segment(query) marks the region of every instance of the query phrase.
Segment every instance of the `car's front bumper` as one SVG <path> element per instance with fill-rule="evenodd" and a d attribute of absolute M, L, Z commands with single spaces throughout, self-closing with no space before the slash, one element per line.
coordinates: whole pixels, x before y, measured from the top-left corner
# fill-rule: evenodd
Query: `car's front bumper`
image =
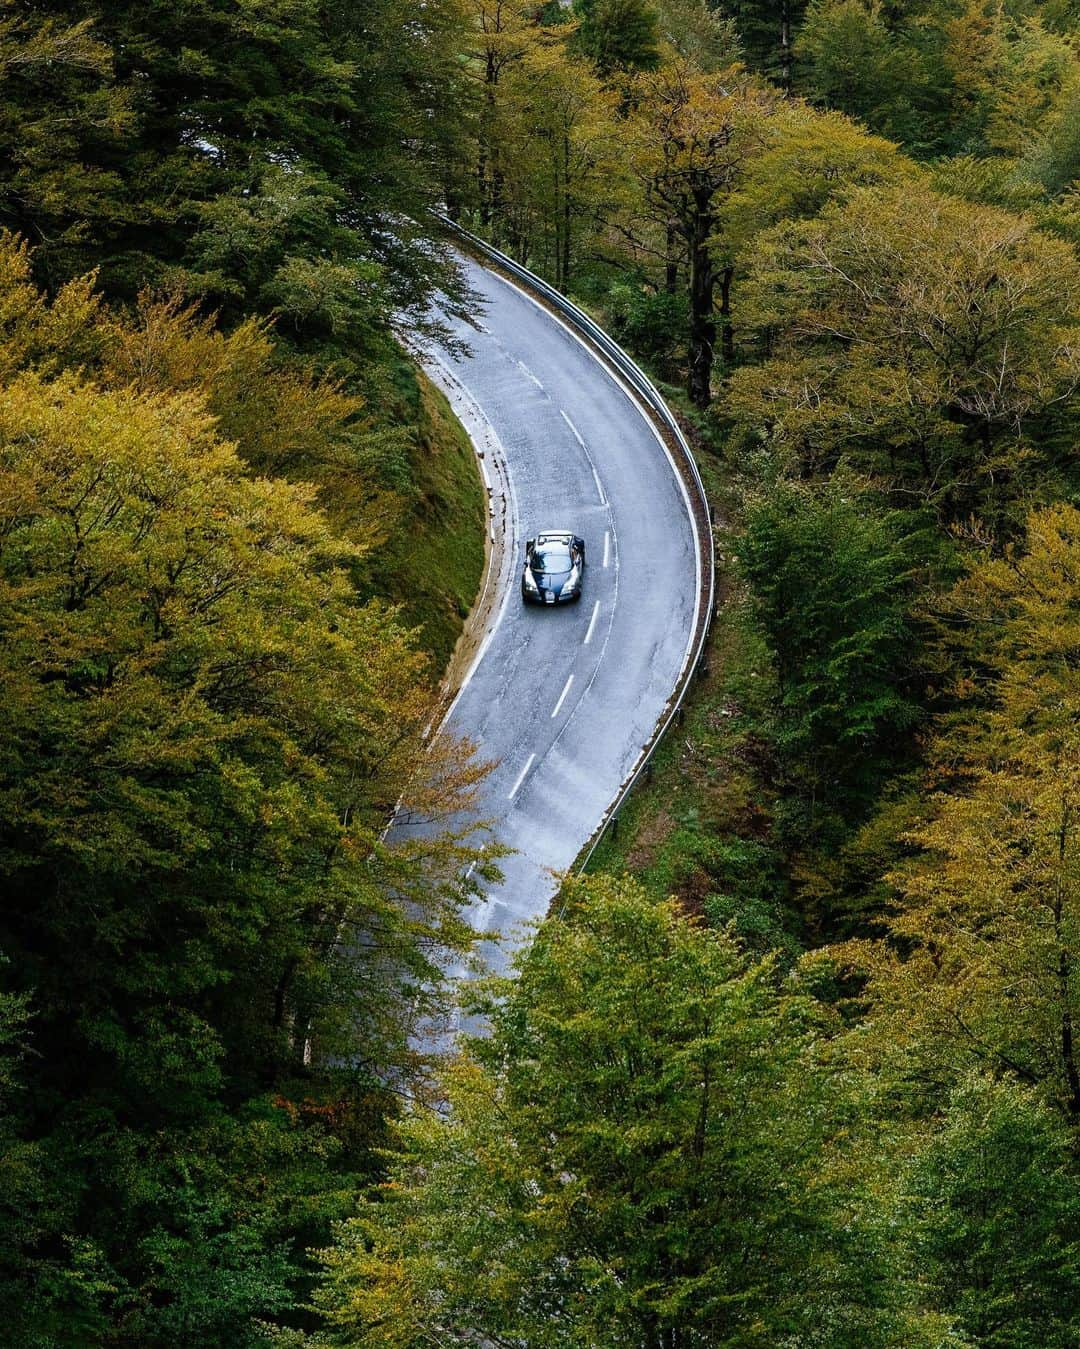
<path fill-rule="evenodd" d="M 565 589 L 557 595 L 550 591 L 541 591 L 533 592 L 523 589 L 522 595 L 524 602 L 545 606 L 551 606 L 563 603 L 572 602 L 580 598 L 581 591 L 579 586 L 572 589 Z"/>

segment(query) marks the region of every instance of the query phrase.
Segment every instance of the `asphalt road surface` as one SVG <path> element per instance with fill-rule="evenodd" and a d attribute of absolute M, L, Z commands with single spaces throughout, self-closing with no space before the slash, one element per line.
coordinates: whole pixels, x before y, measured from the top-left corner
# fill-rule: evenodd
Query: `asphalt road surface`
<path fill-rule="evenodd" d="M 477 743 L 481 756 L 498 762 L 482 789 L 478 815 L 492 821 L 494 836 L 516 851 L 500 863 L 506 878 L 473 908 L 472 921 L 481 931 L 504 934 L 498 948 L 484 944 L 487 963 L 503 969 L 512 951 L 529 936 L 526 924 L 544 915 L 558 886 L 556 874 L 570 866 L 632 769 L 665 708 L 687 659 L 697 612 L 700 569 L 693 519 L 685 490 L 660 437 L 632 394 L 563 323 L 512 284 L 471 260 L 465 262 L 469 282 L 485 303 L 477 326 L 450 324 L 470 350 L 464 358 L 432 350 L 433 369 L 484 455 L 482 463 L 492 491 L 493 525 L 508 544 L 493 607 L 493 626 L 449 713 L 446 728 Z M 579 603 L 546 607 L 523 605 L 519 589 L 525 539 L 544 529 L 571 529 L 586 540 L 585 590 Z"/>

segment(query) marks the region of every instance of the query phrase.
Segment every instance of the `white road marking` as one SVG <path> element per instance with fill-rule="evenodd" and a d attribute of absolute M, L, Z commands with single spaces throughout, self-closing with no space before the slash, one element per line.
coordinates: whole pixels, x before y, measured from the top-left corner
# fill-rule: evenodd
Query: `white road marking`
<path fill-rule="evenodd" d="M 580 433 L 564 409 L 560 409 L 560 413 L 569 428 L 581 447 L 585 450 L 585 443 Z"/>
<path fill-rule="evenodd" d="M 518 358 L 517 363 L 522 372 L 542 391 L 544 387 L 542 383 L 536 375 Z"/>
<path fill-rule="evenodd" d="M 556 718 L 560 710 L 573 682 L 574 677 L 572 673 L 568 679 L 551 715 L 552 719 Z"/>
<path fill-rule="evenodd" d="M 609 562 L 610 533 L 605 530 L 602 564 L 604 568 L 608 568 Z"/>
<path fill-rule="evenodd" d="M 583 640 L 583 644 L 588 644 L 590 643 L 600 610 L 600 602 L 596 600 L 586 634 Z"/>
<path fill-rule="evenodd" d="M 533 764 L 536 758 L 536 753 L 531 753 L 526 763 L 508 795 L 508 799 L 513 799 L 520 788 L 526 776 Z"/>
<path fill-rule="evenodd" d="M 590 465 L 601 505 L 606 507 L 607 501 L 597 470 L 583 438 L 566 412 L 560 408 L 561 415 L 582 449 Z"/>
<path fill-rule="evenodd" d="M 473 861 L 466 870 L 464 877 L 465 881 L 471 879 L 476 866 L 480 859 L 478 858 Z M 486 844 L 481 844 L 479 850 L 482 855 L 486 850 Z"/>

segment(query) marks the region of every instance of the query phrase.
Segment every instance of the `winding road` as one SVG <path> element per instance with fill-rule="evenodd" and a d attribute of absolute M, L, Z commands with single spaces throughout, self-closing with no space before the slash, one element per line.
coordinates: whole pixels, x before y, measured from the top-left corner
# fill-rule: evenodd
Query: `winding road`
<path fill-rule="evenodd" d="M 567 869 L 596 828 L 649 741 L 685 666 L 693 640 L 701 582 L 698 544 L 688 493 L 653 422 L 627 387 L 579 336 L 515 284 L 466 257 L 467 280 L 484 301 L 477 327 L 448 319 L 453 334 L 469 347 L 467 356 L 432 347 L 424 352 L 429 371 L 446 392 L 479 451 L 490 495 L 492 531 L 503 535 L 489 583 L 490 629 L 447 715 L 446 729 L 473 741 L 496 766 L 481 788 L 478 815 L 493 822 L 494 836 L 515 851 L 500 863 L 505 876 L 475 907 L 470 917 L 478 930 L 505 935 L 498 949 L 485 943 L 484 958 L 499 969 L 528 934 L 522 925 L 543 915 L 558 887 L 555 873 Z M 587 541 L 584 595 L 578 604 L 545 608 L 522 605 L 519 588 L 525 538 L 547 528 L 571 528 Z"/>

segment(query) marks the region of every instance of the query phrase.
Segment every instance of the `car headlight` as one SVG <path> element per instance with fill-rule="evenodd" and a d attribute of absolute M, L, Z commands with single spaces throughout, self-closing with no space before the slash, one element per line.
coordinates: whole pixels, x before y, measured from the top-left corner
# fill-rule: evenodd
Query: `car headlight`
<path fill-rule="evenodd" d="M 580 577 L 580 571 L 579 567 L 575 566 L 571 570 L 565 583 L 566 588 L 573 588 L 578 584 Z"/>
<path fill-rule="evenodd" d="M 526 588 L 534 591 L 538 590 L 538 586 L 530 568 L 526 568 L 523 574 L 524 584 Z"/>

